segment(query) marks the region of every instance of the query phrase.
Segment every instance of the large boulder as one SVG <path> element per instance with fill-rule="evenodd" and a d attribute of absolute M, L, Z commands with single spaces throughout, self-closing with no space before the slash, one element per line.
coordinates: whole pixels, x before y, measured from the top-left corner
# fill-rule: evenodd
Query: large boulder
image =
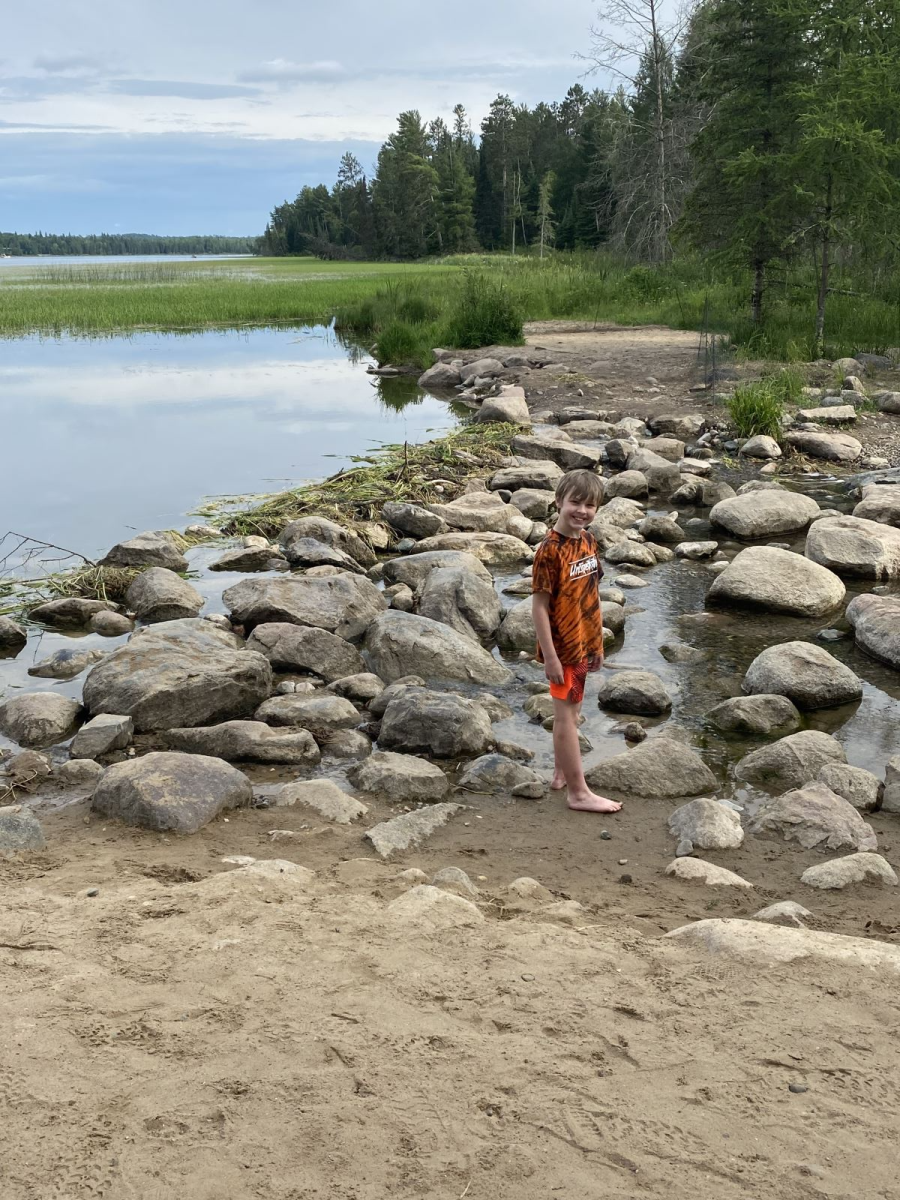
<path fill-rule="evenodd" d="M 702 432 L 706 423 L 706 419 L 701 413 L 670 413 L 649 417 L 646 424 L 656 437 L 667 437 L 681 440 L 683 442 L 691 441 Z"/>
<path fill-rule="evenodd" d="M 564 472 L 556 462 L 546 459 L 539 461 L 535 461 L 514 467 L 506 467 L 495 472 L 488 481 L 488 488 L 493 491 L 502 490 L 515 491 L 522 488 L 554 491 Z"/>
<path fill-rule="evenodd" d="M 401 583 L 416 591 L 421 590 L 428 576 L 432 571 L 445 568 L 457 568 L 469 574 L 478 576 L 491 584 L 492 576 L 483 563 L 471 554 L 455 550 L 438 550 L 424 553 L 415 553 L 407 556 L 391 559 L 384 563 L 383 573 L 385 582 L 390 585 Z"/>
<path fill-rule="evenodd" d="M 485 709 L 476 702 L 452 693 L 423 690 L 414 690 L 398 696 L 389 703 L 384 713 L 378 740 L 380 748 L 414 754 L 425 753 L 437 758 L 467 758 L 483 754 L 493 743 L 491 722 Z"/>
<path fill-rule="evenodd" d="M 437 569 L 429 573 L 422 587 L 418 605 L 418 616 L 442 623 L 471 640 L 481 643 L 491 641 L 500 624 L 502 615 L 500 600 L 490 580 L 457 565 Z"/>
<path fill-rule="evenodd" d="M 900 597 L 864 594 L 854 598 L 847 607 L 846 618 L 853 628 L 855 639 L 858 646 L 873 657 L 885 662 L 895 669 L 900 671 Z"/>
<path fill-rule="evenodd" d="M 766 460 L 774 460 L 782 457 L 782 451 L 776 439 L 768 435 L 758 434 L 747 439 L 740 447 L 740 455 Z"/>
<path fill-rule="evenodd" d="M 842 603 L 846 589 L 839 577 L 826 568 L 790 551 L 760 546 L 743 549 L 715 579 L 707 595 L 707 603 L 811 617 L 824 616 Z"/>
<path fill-rule="evenodd" d="M 349 769 L 347 777 L 354 787 L 367 793 L 383 794 L 394 803 L 433 803 L 442 800 L 450 788 L 449 780 L 441 768 L 413 754 L 402 754 L 389 751 L 378 751 Z"/>
<path fill-rule="evenodd" d="M 747 540 L 767 537 L 798 531 L 806 527 L 821 510 L 815 500 L 805 495 L 784 490 L 766 490 L 751 492 L 721 500 L 712 507 L 709 517 L 711 523 L 725 529 L 734 536 Z"/>
<path fill-rule="evenodd" d="M 671 545 L 675 545 L 685 540 L 685 533 L 675 520 L 670 517 L 662 515 L 652 515 L 642 519 L 637 526 L 638 533 L 647 541 Z"/>
<path fill-rule="evenodd" d="M 84 685 L 84 702 L 91 714 L 108 713 L 131 716 L 137 732 L 207 724 L 250 715 L 269 693 L 272 683 L 272 668 L 263 656 L 245 649 L 239 637 L 197 618 L 162 623 L 139 631 L 90 671 Z"/>
<path fill-rule="evenodd" d="M 423 553 L 433 551 L 450 550 L 461 551 L 479 559 L 484 565 L 498 567 L 515 566 L 530 562 L 534 556 L 532 548 L 519 538 L 511 535 L 491 532 L 466 532 L 458 531 L 423 539 L 416 548 Z"/>
<path fill-rule="evenodd" d="M 748 668 L 743 683 L 743 690 L 749 694 L 762 694 L 786 696 L 800 709 L 808 710 L 831 707 L 861 699 L 862 683 L 852 670 L 840 662 L 822 647 L 808 642 L 793 641 L 768 647 L 755 658 Z"/>
<path fill-rule="evenodd" d="M 498 396 L 486 398 L 473 419 L 477 422 L 497 422 L 531 426 L 532 422 L 524 390 L 520 387 L 508 386 L 503 388 Z"/>
<path fill-rule="evenodd" d="M 380 678 L 390 683 L 406 675 L 416 674 L 428 679 L 443 679 L 485 684 L 501 684 L 510 680 L 510 672 L 487 651 L 472 640 L 441 622 L 390 609 L 376 618 L 369 628 L 366 639 L 366 649 L 374 671 Z"/>
<path fill-rule="evenodd" d="M 275 696 L 261 704 L 255 713 L 256 720 L 274 726 L 307 729 L 325 733 L 341 729 L 353 729 L 360 723 L 360 715 L 351 700 L 330 694 L 307 695 L 303 694 L 288 694 Z"/>
<path fill-rule="evenodd" d="M 459 780 L 459 787 L 478 793 L 491 794 L 499 792 L 510 792 L 514 788 L 526 784 L 535 784 L 542 788 L 546 786 L 541 778 L 534 770 L 502 754 L 493 753 L 482 756 L 469 763 Z"/>
<path fill-rule="evenodd" d="M 345 573 L 324 577 L 299 577 L 263 578 L 242 580 L 224 592 L 223 599 L 235 623 L 242 624 L 248 632 L 258 625 L 271 622 L 284 622 L 324 629 L 348 640 L 360 638 L 375 617 L 387 607 L 380 591 L 369 579 Z"/>
<path fill-rule="evenodd" d="M 847 846 L 855 850 L 872 851 L 877 850 L 877 839 L 870 825 L 864 822 L 855 808 L 820 782 L 811 782 L 763 803 L 749 822 L 748 830 L 755 835 L 781 834 L 786 841 L 796 841 L 805 849 L 821 848 L 835 850 Z"/>
<path fill-rule="evenodd" d="M 356 648 L 346 640 L 324 629 L 300 626 L 284 622 L 271 622 L 257 625 L 247 643 L 247 649 L 263 654 L 275 671 L 312 673 L 330 682 L 366 671 L 364 660 Z"/>
<path fill-rule="evenodd" d="M 590 527 L 592 532 L 595 525 L 601 523 L 608 526 L 614 526 L 625 530 L 631 527 L 645 515 L 643 506 L 635 501 L 624 496 L 616 496 L 607 500 L 598 511 L 595 520 Z"/>
<path fill-rule="evenodd" d="M 295 537 L 285 546 L 284 557 L 294 569 L 307 571 L 314 568 L 329 568 L 363 575 L 365 571 L 361 564 L 344 550 L 311 537 Z"/>
<path fill-rule="evenodd" d="M 204 606 L 204 598 L 193 586 L 174 572 L 164 567 L 153 567 L 141 573 L 131 584 L 126 593 L 126 603 L 140 621 L 146 624 L 195 617 Z"/>
<path fill-rule="evenodd" d="M 511 504 L 518 508 L 524 515 L 534 521 L 548 522 L 552 511 L 556 508 L 555 492 L 547 490 L 527 488 L 515 491 L 512 495 Z"/>
<path fill-rule="evenodd" d="M 530 535 L 534 522 L 523 515 L 518 507 L 504 503 L 497 493 L 484 491 L 465 494 L 446 504 L 429 504 L 430 511 L 438 516 L 452 529 L 474 532 L 490 532 L 508 534 L 525 541 Z"/>
<path fill-rule="evenodd" d="M 713 790 L 717 786 L 715 777 L 697 753 L 684 743 L 667 738 L 656 737 L 647 740 L 633 749 L 612 757 L 589 769 L 586 775 L 589 786 L 596 791 L 607 794 L 653 798 L 671 798 L 696 795 Z"/>
<path fill-rule="evenodd" d="M 900 947 L 868 938 L 849 936 L 795 928 L 783 928 L 753 920 L 721 919 L 700 920 L 665 934 L 688 947 L 702 948 L 711 953 L 729 955 L 743 961 L 778 965 L 808 961 L 836 964 L 857 970 L 875 971 L 889 977 L 900 972 Z"/>
<path fill-rule="evenodd" d="M 534 651 L 537 642 L 532 609 L 532 598 L 528 596 L 513 607 L 504 617 L 497 633 L 497 643 L 500 648 L 507 651 Z"/>
<path fill-rule="evenodd" d="M 565 424 L 565 432 L 571 438 L 577 441 L 605 441 L 612 436 L 613 428 L 609 422 L 592 419 L 576 419 Z"/>
<path fill-rule="evenodd" d="M 741 846 L 744 836 L 739 814 L 732 809 L 711 799 L 702 798 L 691 801 L 677 808 L 670 816 L 668 822 L 669 830 L 679 842 L 690 842 L 693 849 L 733 849 Z"/>
<path fill-rule="evenodd" d="M 461 376 L 460 371 L 449 363 L 438 362 L 424 372 L 418 379 L 418 386 L 427 390 L 437 390 L 442 391 L 451 390 L 461 384 Z"/>
<path fill-rule="evenodd" d="M 725 700 L 709 711 L 708 719 L 719 731 L 744 736 L 761 736 L 774 733 L 785 734 L 798 730 L 800 723 L 800 715 L 793 702 L 784 695 L 755 694 Z"/>
<path fill-rule="evenodd" d="M 609 499 L 620 497 L 635 499 L 645 499 L 649 493 L 649 488 L 647 478 L 642 471 L 634 470 L 625 470 L 605 480 L 605 496 Z"/>
<path fill-rule="evenodd" d="M 100 566 L 127 567 L 163 567 L 173 571 L 183 571 L 187 569 L 188 563 L 180 548 L 180 544 L 169 531 L 146 531 L 115 545 L 100 562 Z"/>
<path fill-rule="evenodd" d="M 577 469 L 592 469 L 596 467 L 600 458 L 599 452 L 576 444 L 567 438 L 540 437 L 529 434 L 520 434 L 513 438 L 511 444 L 512 453 L 522 458 L 537 460 L 542 462 L 548 460 L 555 463 L 565 471 Z"/>
<path fill-rule="evenodd" d="M 290 522 L 281 533 L 279 542 L 289 559 L 291 544 L 301 539 L 311 539 L 344 552 L 366 569 L 374 564 L 377 557 L 363 538 L 357 533 L 321 516 L 305 516 Z"/>
<path fill-rule="evenodd" d="M 898 886 L 898 877 L 888 862 L 880 854 L 864 851 L 815 865 L 807 869 L 801 876 L 801 883 L 824 890 L 840 890 L 854 883 L 871 883 L 893 886 Z"/>
<path fill-rule="evenodd" d="M 29 615 L 30 620 L 56 628 L 77 628 L 86 626 L 97 613 L 111 611 L 112 607 L 108 602 L 91 600 L 78 597 L 67 597 L 41 604 L 30 610 Z"/>
<path fill-rule="evenodd" d="M 875 483 L 869 483 L 862 486 L 862 497 L 851 513 L 855 517 L 885 524 L 895 527 L 900 527 L 900 487 Z"/>
<path fill-rule="evenodd" d="M 881 805 L 885 785 L 872 773 L 862 768 L 840 763 L 829 763 L 820 769 L 816 780 L 826 785 L 831 791 L 845 799 L 860 811 L 876 811 Z"/>
<path fill-rule="evenodd" d="M 394 529 L 405 535 L 418 539 L 435 535 L 446 531 L 447 526 L 443 519 L 423 506 L 414 503 L 389 501 L 384 504 L 381 511 L 382 518 Z"/>
<path fill-rule="evenodd" d="M 814 780 L 823 766 L 829 763 L 846 763 L 845 751 L 836 739 L 822 732 L 811 730 L 804 730 L 787 736 L 748 754 L 736 764 L 734 772 L 738 781 L 752 784 L 771 791 L 781 791 L 802 786 L 810 780 Z"/>
<path fill-rule="evenodd" d="M 285 731 L 274 729 L 262 722 L 235 720 L 207 727 L 170 729 L 163 734 L 163 742 L 170 749 L 186 753 L 206 755 L 230 761 L 248 761 L 308 765 L 314 765 L 320 761 L 320 751 L 314 739 L 307 729 L 302 728 Z"/>
<path fill-rule="evenodd" d="M 894 578 L 900 575 L 900 529 L 854 516 L 844 515 L 819 519 L 812 525 L 807 536 L 805 553 L 809 559 L 830 569 L 840 575 L 877 580 Z"/>
<path fill-rule="evenodd" d="M 613 711 L 641 715 L 660 715 L 672 708 L 672 699 L 659 676 L 649 670 L 619 670 L 608 674 L 601 681 L 598 694 L 599 707 Z"/>
<path fill-rule="evenodd" d="M 844 433 L 828 433 L 816 431 L 791 430 L 785 436 L 785 442 L 793 448 L 806 456 L 840 463 L 851 462 L 858 458 L 862 452 L 862 444 L 856 439 Z"/>
<path fill-rule="evenodd" d="M 65 740 L 73 734 L 82 709 L 78 702 L 54 692 L 34 692 L 12 697 L 0 705 L 0 732 L 24 747 L 46 747 Z"/>
<path fill-rule="evenodd" d="M 145 756 L 111 766 L 104 772 L 93 793 L 92 808 L 105 816 L 116 818 L 127 824 L 155 831 L 196 832 L 222 811 L 251 804 L 252 786 L 246 776 L 220 759 L 207 756 L 169 752 L 151 752 Z"/>

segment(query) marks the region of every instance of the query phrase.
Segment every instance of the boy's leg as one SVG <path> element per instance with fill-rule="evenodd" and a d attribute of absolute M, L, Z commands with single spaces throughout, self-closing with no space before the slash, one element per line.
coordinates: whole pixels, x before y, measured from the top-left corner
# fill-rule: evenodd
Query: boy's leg
<path fill-rule="evenodd" d="M 588 786 L 584 775 L 578 736 L 577 715 L 579 706 L 554 697 L 554 715 L 553 738 L 556 769 L 554 779 L 559 772 L 563 777 L 567 786 L 567 803 L 570 808 L 581 811 L 612 813 L 619 811 L 621 804 L 593 793 Z"/>
<path fill-rule="evenodd" d="M 562 790 L 567 786 L 566 782 L 566 778 L 556 754 L 556 741 L 554 737 L 554 771 L 551 783 L 551 790 Z M 579 701 L 576 705 L 572 706 L 575 710 L 574 719 L 577 731 L 581 724 L 581 718 L 582 702 Z M 580 752 L 580 742 L 579 744 L 579 754 Z"/>

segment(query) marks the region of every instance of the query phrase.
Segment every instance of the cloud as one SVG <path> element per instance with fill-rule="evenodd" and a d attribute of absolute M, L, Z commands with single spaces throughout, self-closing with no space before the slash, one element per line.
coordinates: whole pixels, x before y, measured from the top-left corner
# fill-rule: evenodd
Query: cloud
<path fill-rule="evenodd" d="M 334 82 L 344 77 L 347 73 L 341 63 L 333 60 L 323 60 L 305 63 L 297 63 L 279 58 L 261 64 L 252 70 L 240 73 L 238 78 L 244 82 L 271 83 L 282 85 L 300 82 Z"/>
<path fill-rule="evenodd" d="M 33 61 L 33 68 L 49 75 L 98 74 L 102 71 L 102 64 L 92 56 L 77 54 L 69 55 L 39 55 Z"/>
<path fill-rule="evenodd" d="M 180 81 L 145 79 L 111 79 L 106 86 L 106 90 L 116 93 L 139 97 L 151 97 L 155 96 L 191 99 L 210 100 L 258 96 L 262 94 L 261 88 L 237 84 L 225 84 L 191 81 Z"/>

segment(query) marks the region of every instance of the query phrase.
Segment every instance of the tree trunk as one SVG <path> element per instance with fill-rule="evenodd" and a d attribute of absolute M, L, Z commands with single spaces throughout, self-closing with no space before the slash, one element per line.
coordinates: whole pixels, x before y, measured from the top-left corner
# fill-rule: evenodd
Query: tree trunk
<path fill-rule="evenodd" d="M 751 299 L 751 307 L 752 319 L 755 326 L 760 327 L 762 320 L 762 312 L 764 284 L 765 260 L 760 257 L 754 260 L 754 281 Z"/>
<path fill-rule="evenodd" d="M 654 239 L 657 262 L 663 262 L 667 257 L 668 245 L 665 135 L 663 97 L 663 80 L 661 43 L 657 25 L 656 0 L 649 0 L 649 7 L 652 31 L 653 45 L 654 79 L 656 95 L 654 139 L 656 147 L 657 195 L 656 235 Z"/>
<path fill-rule="evenodd" d="M 830 256 L 830 224 L 832 211 L 833 179 L 829 172 L 826 191 L 826 201 L 821 240 L 822 249 L 821 268 L 819 276 L 814 342 L 814 355 L 821 358 L 824 354 L 824 333 L 827 297 L 829 289 Z"/>

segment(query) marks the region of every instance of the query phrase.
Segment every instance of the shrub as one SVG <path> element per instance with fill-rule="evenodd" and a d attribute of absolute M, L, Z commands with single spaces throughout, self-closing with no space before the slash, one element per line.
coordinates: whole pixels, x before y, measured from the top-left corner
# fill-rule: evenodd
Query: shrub
<path fill-rule="evenodd" d="M 446 327 L 446 342 L 458 348 L 473 348 L 493 344 L 519 344 L 522 340 L 522 316 L 502 283 L 495 284 L 481 273 L 466 272 L 461 291 L 451 307 Z"/>
<path fill-rule="evenodd" d="M 738 387 L 727 402 L 727 408 L 739 436 L 747 438 L 760 434 L 764 434 L 779 439 L 782 433 L 781 422 L 784 412 L 783 385 L 776 376 Z"/>
<path fill-rule="evenodd" d="M 431 361 L 430 346 L 431 338 L 426 336 L 423 341 L 423 328 L 431 327 L 415 326 L 405 321 L 395 319 L 388 322 L 377 336 L 377 357 L 381 364 L 391 363 L 397 365 L 416 363 L 425 367 Z"/>

